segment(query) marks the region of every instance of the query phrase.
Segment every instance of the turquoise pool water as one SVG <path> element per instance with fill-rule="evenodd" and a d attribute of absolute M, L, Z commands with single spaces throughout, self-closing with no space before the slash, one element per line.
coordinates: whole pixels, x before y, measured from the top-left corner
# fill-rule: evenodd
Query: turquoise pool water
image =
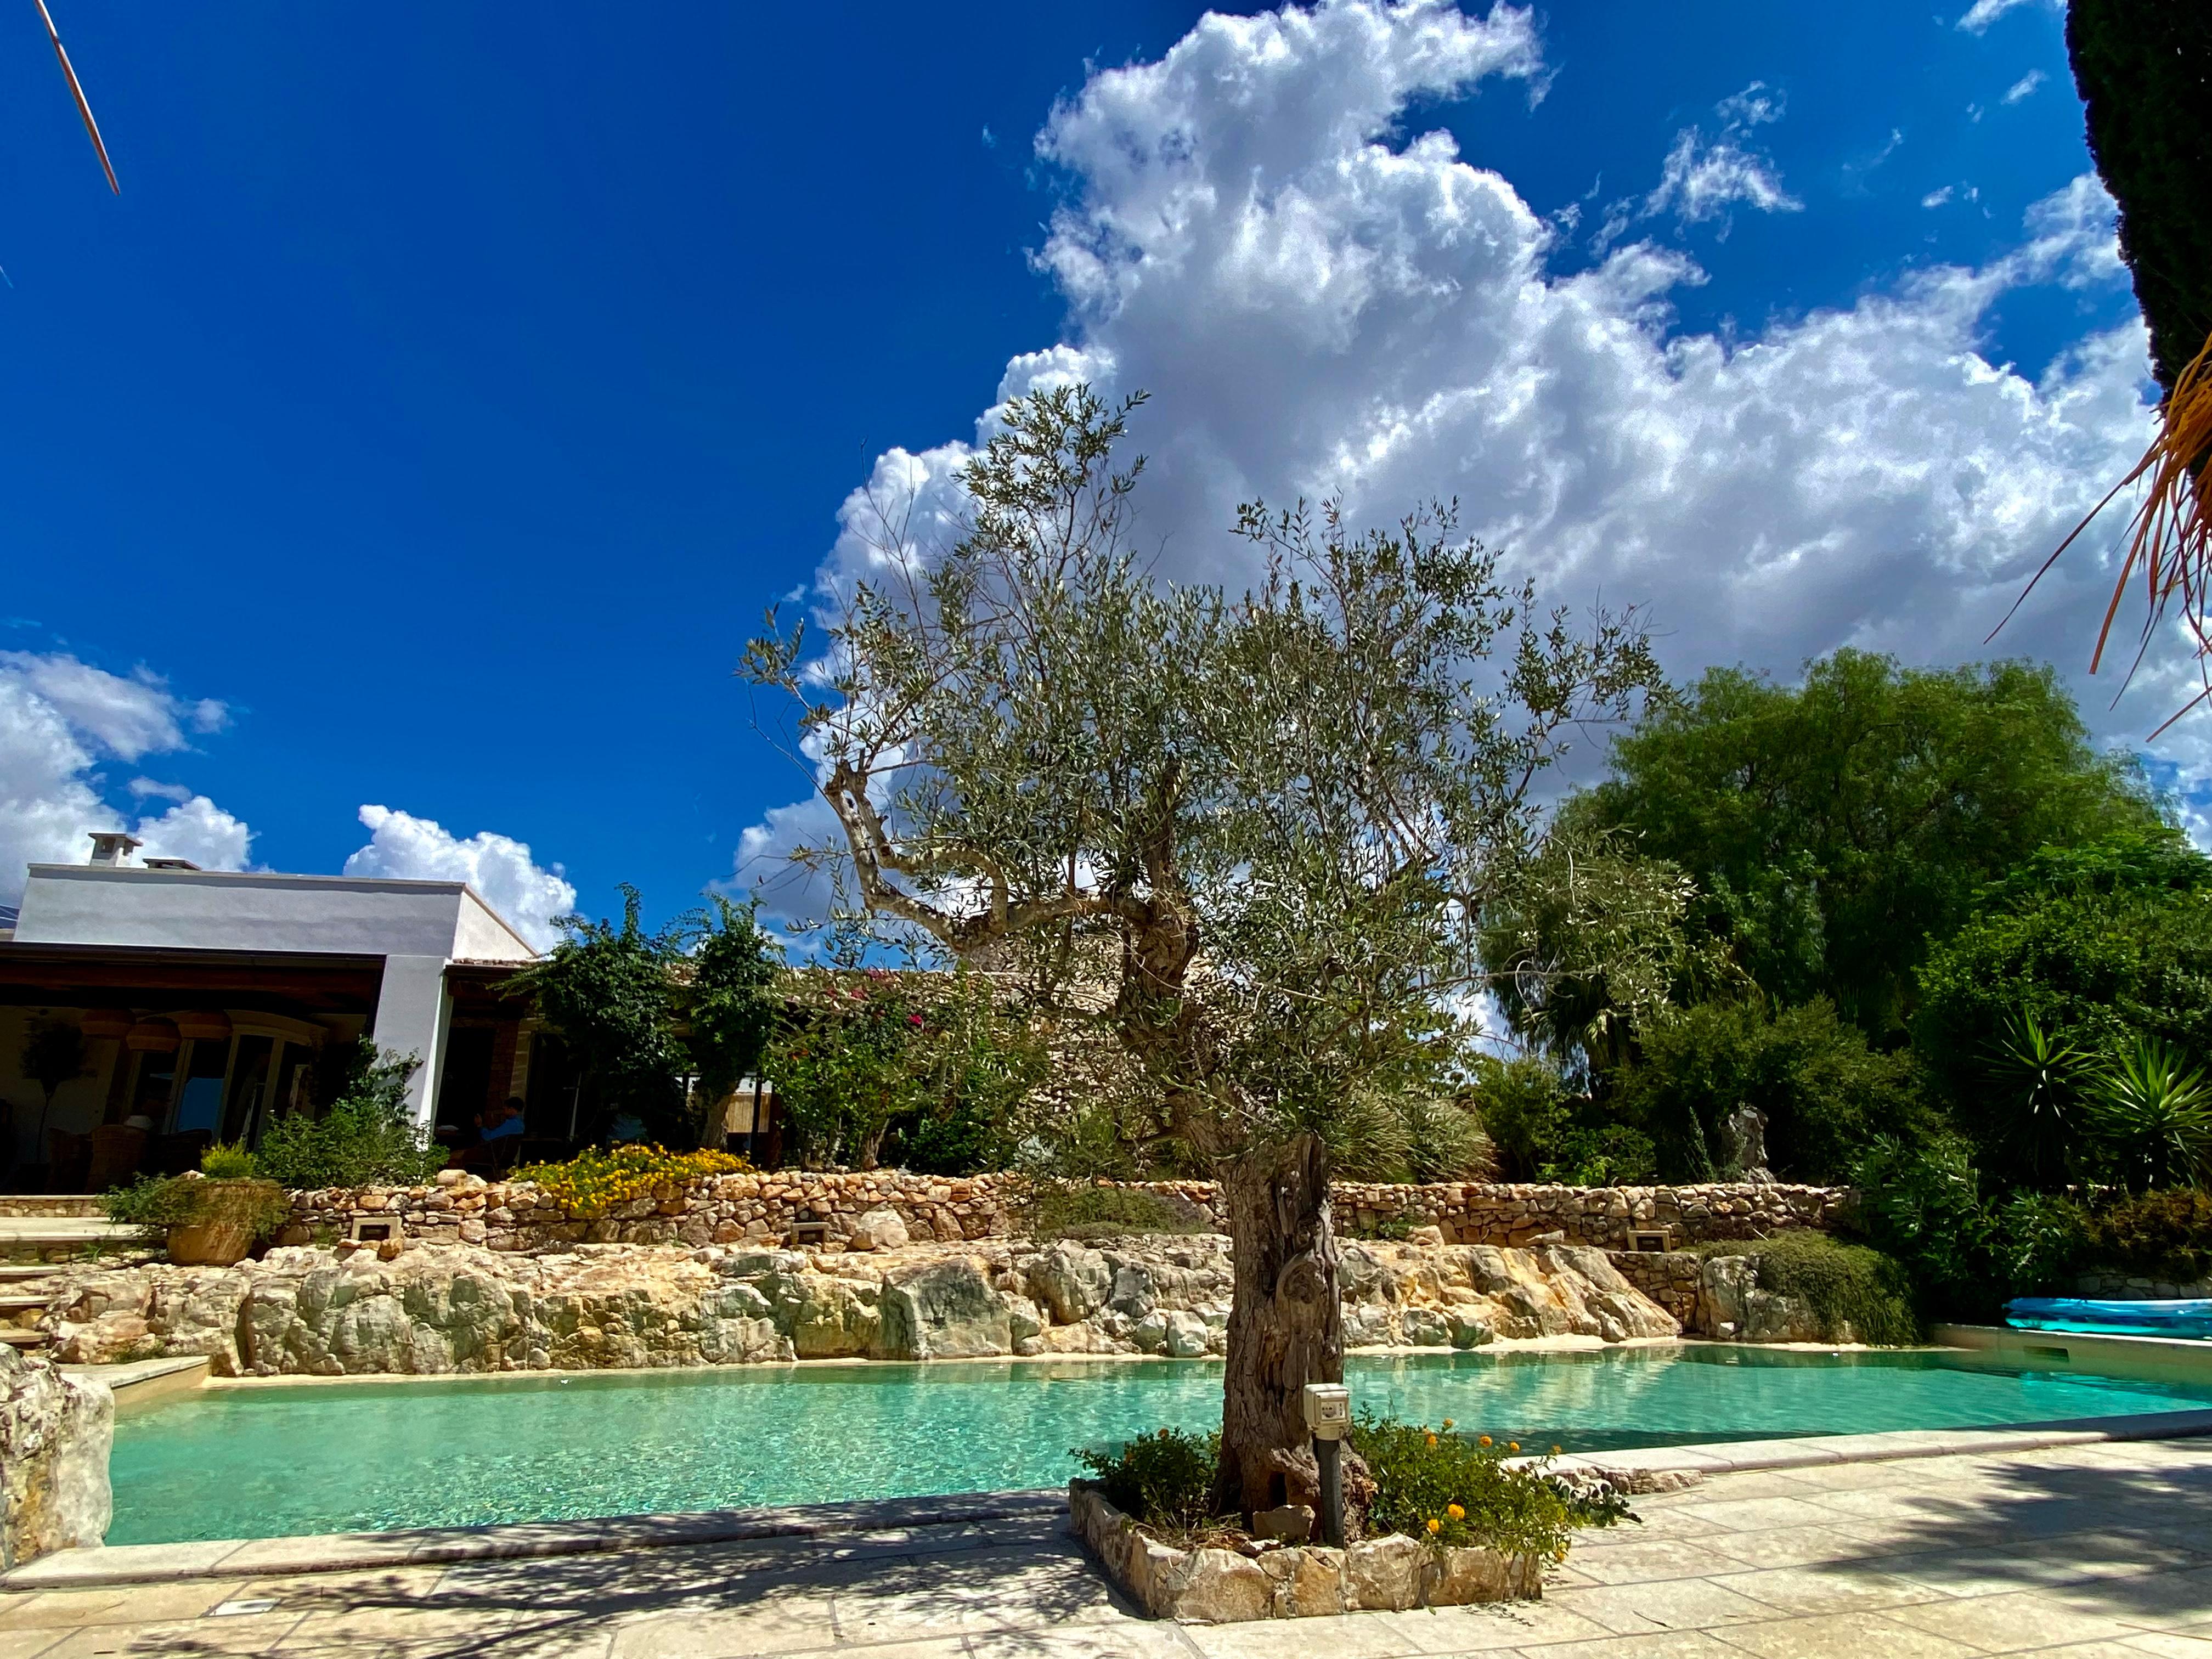
<path fill-rule="evenodd" d="M 1069 1448 L 1115 1443 L 1163 1423 L 1201 1429 L 1218 1423 L 1220 1370 L 1202 1362 L 828 1365 L 702 1372 L 603 1373 L 212 1390 L 119 1421 L 112 1461 L 116 1544 L 546 1519 L 1052 1486 L 1074 1474 Z M 1359 1407 L 1579 1450 L 1723 1439 L 2019 1423 L 2212 1406 L 2212 1389 L 2000 1370 L 1953 1353 L 1819 1353 L 1702 1347 L 1355 1358 L 1346 1374 Z"/>

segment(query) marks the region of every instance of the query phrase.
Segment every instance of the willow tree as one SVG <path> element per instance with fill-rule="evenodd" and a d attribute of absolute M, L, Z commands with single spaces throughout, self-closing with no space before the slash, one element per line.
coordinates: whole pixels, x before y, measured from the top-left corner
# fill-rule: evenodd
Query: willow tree
<path fill-rule="evenodd" d="M 1437 1088 L 1464 1048 L 1456 1009 L 1481 979 L 1478 920 L 1541 840 L 1533 787 L 1581 723 L 1621 718 L 1658 676 L 1634 618 L 1598 617 L 1582 632 L 1501 580 L 1493 555 L 1457 535 L 1450 507 L 1418 510 L 1390 530 L 1354 533 L 1334 512 L 1243 510 L 1237 528 L 1265 574 L 1245 593 L 1154 580 L 1131 551 L 1131 504 L 1143 463 L 1114 465 L 1130 410 L 1077 386 L 1018 399 L 961 476 L 963 513 L 944 545 L 919 545 L 902 532 L 913 515 L 885 510 L 873 576 L 839 594 L 816 629 L 769 627 L 748 649 L 746 674 L 797 699 L 799 734 L 838 832 L 801 856 L 842 862 L 868 911 L 919 929 L 954 956 L 1013 974 L 1042 1004 L 1102 1019 L 1152 1083 L 1157 1134 L 1218 1173 L 1234 1252 L 1219 1497 L 1245 1514 L 1310 1492 L 1316 1477 L 1300 1412 L 1304 1383 L 1340 1380 L 1343 1344 L 1328 1193 L 1333 1161 L 1392 1099 Z"/>

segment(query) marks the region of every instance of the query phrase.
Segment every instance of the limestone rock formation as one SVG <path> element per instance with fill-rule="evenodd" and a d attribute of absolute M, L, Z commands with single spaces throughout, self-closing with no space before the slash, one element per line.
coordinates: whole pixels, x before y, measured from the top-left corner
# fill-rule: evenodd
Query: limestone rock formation
<path fill-rule="evenodd" d="M 100 1545 L 112 1514 L 108 1468 L 113 1424 L 113 1398 L 103 1382 L 67 1376 L 44 1357 L 25 1355 L 12 1346 L 0 1345 L 0 1569 L 10 1568 L 58 1549 Z"/>
<path fill-rule="evenodd" d="M 1756 1259 L 1747 1255 L 1715 1255 L 1703 1262 L 1700 1315 L 1702 1326 L 1712 1334 L 1754 1343 L 1820 1342 L 1853 1343 L 1860 1339 L 1847 1320 L 1829 1329 L 1806 1300 L 1758 1288 Z"/>
<path fill-rule="evenodd" d="M 1228 1240 L 1204 1235 L 1126 1238 L 1096 1246 L 994 1240 L 803 1252 L 735 1242 L 699 1246 L 574 1243 L 533 1255 L 459 1244 L 410 1249 L 386 1261 L 374 1249 L 283 1247 L 228 1269 L 153 1265 L 78 1272 L 65 1281 L 44 1322 L 62 1359 L 89 1363 L 204 1353 L 218 1376 L 448 1373 L 661 1367 L 826 1358 L 951 1359 L 1012 1354 L 1145 1353 L 1192 1358 L 1223 1352 L 1231 1285 Z M 1563 1244 L 1528 1250 L 1499 1247 L 1350 1242 L 1344 1249 L 1346 1338 L 1353 1346 L 1472 1347 L 1499 1339 L 1574 1335 L 1613 1340 L 1677 1334 L 1676 1321 L 1627 1283 L 1601 1250 Z"/>

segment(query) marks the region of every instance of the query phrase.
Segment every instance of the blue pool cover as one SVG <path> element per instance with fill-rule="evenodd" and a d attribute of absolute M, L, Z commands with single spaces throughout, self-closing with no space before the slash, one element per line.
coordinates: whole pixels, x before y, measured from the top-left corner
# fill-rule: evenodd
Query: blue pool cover
<path fill-rule="evenodd" d="M 2212 1340 L 2212 1299 L 2119 1301 L 2032 1297 L 2014 1299 L 2006 1304 L 2006 1323 L 2015 1328 L 2088 1334 L 2143 1334 Z"/>

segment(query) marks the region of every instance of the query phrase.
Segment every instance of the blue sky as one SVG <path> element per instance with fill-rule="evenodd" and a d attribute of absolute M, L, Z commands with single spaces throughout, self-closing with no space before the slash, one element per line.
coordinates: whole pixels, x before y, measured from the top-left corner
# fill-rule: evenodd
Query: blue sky
<path fill-rule="evenodd" d="M 1705 659 L 1795 663 L 1850 640 L 1953 660 L 2080 493 L 2039 476 L 2101 465 L 2141 440 L 2133 302 L 2098 234 L 2037 208 L 2087 168 L 2057 10 L 1607 4 L 1327 17 L 1272 57 L 1187 6 L 57 9 L 124 185 L 108 195 L 33 16 L 0 37 L 0 851 L 13 865 L 98 800 L 129 821 L 204 796 L 221 848 L 276 868 L 435 873 L 559 866 L 594 912 L 635 881 L 664 915 L 728 878 L 747 827 L 772 857 L 806 779 L 755 733 L 732 670 L 763 606 L 850 556 L 840 507 L 893 450 L 925 459 L 974 436 L 1014 359 L 1061 344 L 1099 377 L 1177 384 L 1180 328 L 1224 353 L 1140 440 L 1170 461 L 1157 522 L 1205 573 L 1224 490 L 1481 491 L 1492 457 L 1464 431 L 1407 468 L 1334 476 L 1343 432 L 1294 442 L 1348 396 L 1370 409 L 1478 395 L 1498 364 L 1442 359 L 1530 300 L 1642 333 L 1644 367 L 1591 373 L 1570 403 L 1638 430 L 1681 349 L 1791 366 L 1788 385 L 1720 384 L 1654 404 L 1711 474 L 1706 507 L 1629 480 L 1589 508 L 1502 508 L 1495 532 L 1564 599 L 1650 597 L 1692 672 Z M 1329 270 L 1412 248 L 1469 258 L 1457 230 L 1332 195 L 1346 155 L 1395 150 L 1421 189 L 1499 174 L 1484 235 L 1511 240 L 1518 203 L 1550 228 L 1520 302 L 1393 312 L 1376 283 L 1306 321 L 1223 283 L 1228 264 L 1147 250 L 1145 294 L 1085 287 L 1064 254 L 1106 227 L 1144 243 L 1152 185 L 1115 173 L 1114 148 L 1173 130 L 1318 203 L 1303 252 Z M 1758 470 L 1715 447 L 1712 412 L 1758 405 L 1774 432 L 1837 401 L 1818 389 L 1904 330 L 1923 368 L 1864 392 L 1900 453 L 1958 474 L 1797 506 L 1851 521 L 1867 546 L 1955 576 L 1955 627 L 1874 556 L 1809 529 L 1790 551 L 1732 566 L 1760 538 Z M 1335 77 L 1455 28 L 1474 68 L 1391 70 L 1384 114 L 1306 153 L 1343 104 Z M 1683 537 L 1624 546 L 1616 526 L 1682 502 Z M 1250 70 L 1278 107 L 1250 123 L 1224 88 Z M 1985 496 L 1970 533 L 1936 520 L 1963 492 Z M 2072 651 L 2063 616 L 2009 648 Z M 1112 73 L 1118 65 L 1197 64 L 1196 80 Z M 1545 441 L 1602 446 L 1561 415 Z"/>

